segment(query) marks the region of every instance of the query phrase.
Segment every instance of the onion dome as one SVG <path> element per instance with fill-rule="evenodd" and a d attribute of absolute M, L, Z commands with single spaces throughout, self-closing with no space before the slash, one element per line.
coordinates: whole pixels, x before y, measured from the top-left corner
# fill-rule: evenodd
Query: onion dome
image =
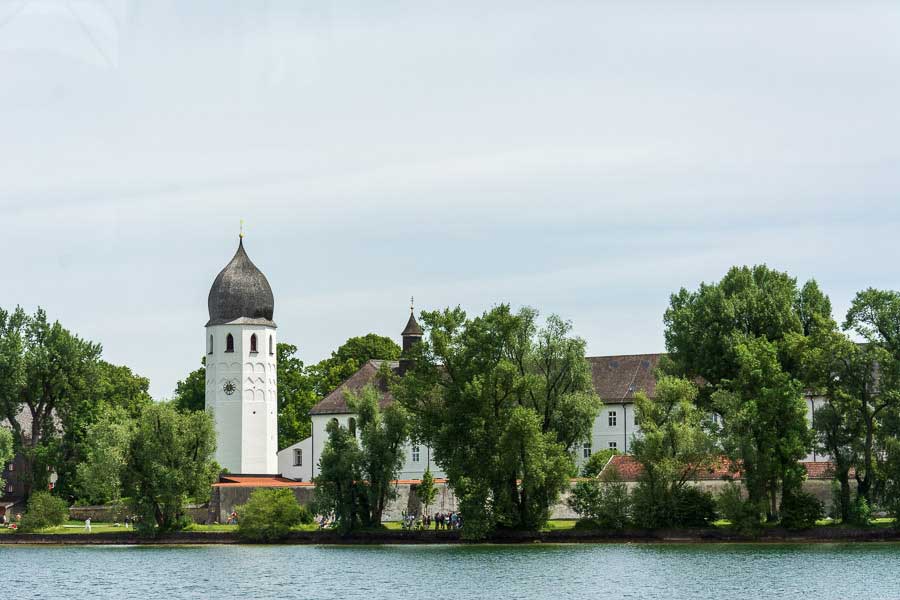
<path fill-rule="evenodd" d="M 265 276 L 253 263 L 246 254 L 241 236 L 239 246 L 233 258 L 218 275 L 213 283 L 208 295 L 209 326 L 235 322 L 273 326 L 274 298 L 272 290 Z"/>

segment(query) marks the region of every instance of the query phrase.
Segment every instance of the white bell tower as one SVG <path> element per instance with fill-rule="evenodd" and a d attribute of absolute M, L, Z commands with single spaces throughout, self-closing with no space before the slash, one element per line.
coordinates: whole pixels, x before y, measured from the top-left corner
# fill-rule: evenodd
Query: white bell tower
<path fill-rule="evenodd" d="M 276 325 L 272 320 L 274 309 L 274 296 L 265 275 L 251 262 L 244 249 L 242 233 L 236 254 L 216 278 L 210 290 L 208 299 L 209 317 L 205 333 L 206 363 L 206 409 L 213 414 L 217 436 L 216 461 L 231 474 L 277 474 L 277 426 Z"/>

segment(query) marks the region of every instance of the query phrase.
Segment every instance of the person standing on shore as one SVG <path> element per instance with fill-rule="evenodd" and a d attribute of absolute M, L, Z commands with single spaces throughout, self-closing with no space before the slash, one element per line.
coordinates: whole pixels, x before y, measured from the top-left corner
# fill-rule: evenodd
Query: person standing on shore
<path fill-rule="evenodd" d="M 85 529 L 86 533 L 91 533 L 91 520 L 89 517 L 85 519 Z"/>

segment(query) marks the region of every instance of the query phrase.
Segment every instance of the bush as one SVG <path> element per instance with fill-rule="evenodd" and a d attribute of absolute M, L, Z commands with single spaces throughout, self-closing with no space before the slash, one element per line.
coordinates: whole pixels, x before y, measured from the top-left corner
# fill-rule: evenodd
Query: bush
<path fill-rule="evenodd" d="M 761 511 L 759 506 L 744 498 L 740 484 L 729 482 L 716 498 L 719 514 L 730 522 L 732 528 L 743 534 L 752 535 L 758 534 L 762 527 L 761 520 Z"/>
<path fill-rule="evenodd" d="M 34 493 L 30 498 L 20 524 L 21 530 L 31 532 L 63 525 L 68 519 L 69 512 L 67 503 L 62 499 L 43 491 Z"/>
<path fill-rule="evenodd" d="M 573 489 L 568 501 L 569 506 L 584 519 L 591 521 L 596 527 L 604 529 L 622 529 L 629 524 L 631 504 L 626 484 L 622 482 L 617 472 L 611 472 L 601 480 L 594 479 L 589 481 L 578 482 Z"/>
<path fill-rule="evenodd" d="M 291 528 L 302 523 L 310 523 L 314 520 L 306 508 L 299 505 L 292 490 L 285 488 L 261 488 L 253 491 L 247 503 L 236 508 L 239 526 L 238 531 L 239 535 L 249 540 L 260 542 L 270 542 L 284 539 L 289 534 Z"/>
<path fill-rule="evenodd" d="M 712 494 L 694 486 L 685 486 L 676 493 L 675 498 L 672 525 L 680 527 L 705 527 L 717 519 L 716 503 Z"/>
<path fill-rule="evenodd" d="M 781 525 L 788 529 L 806 529 L 815 525 L 816 521 L 824 517 L 824 508 L 822 503 L 810 493 L 799 490 L 783 494 L 781 505 Z"/>

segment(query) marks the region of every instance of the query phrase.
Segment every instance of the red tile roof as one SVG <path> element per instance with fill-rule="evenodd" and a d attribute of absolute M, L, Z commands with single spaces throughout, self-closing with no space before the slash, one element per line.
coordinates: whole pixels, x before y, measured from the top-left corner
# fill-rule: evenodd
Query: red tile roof
<path fill-rule="evenodd" d="M 260 476 L 226 475 L 221 477 L 218 483 L 213 484 L 214 487 L 297 487 L 312 486 L 313 484 L 309 482 L 301 482 L 279 476 Z"/>
<path fill-rule="evenodd" d="M 731 460 L 721 456 L 711 468 L 699 470 L 693 480 L 700 481 L 733 479 L 740 480 L 742 475 L 739 469 L 733 472 Z M 617 469 L 623 481 L 638 481 L 643 469 L 641 464 L 631 455 L 619 455 L 613 457 L 604 469 L 604 473 L 608 469 Z M 823 462 L 801 462 L 805 468 L 809 479 L 831 479 L 833 471 L 833 463 L 827 461 Z"/>

